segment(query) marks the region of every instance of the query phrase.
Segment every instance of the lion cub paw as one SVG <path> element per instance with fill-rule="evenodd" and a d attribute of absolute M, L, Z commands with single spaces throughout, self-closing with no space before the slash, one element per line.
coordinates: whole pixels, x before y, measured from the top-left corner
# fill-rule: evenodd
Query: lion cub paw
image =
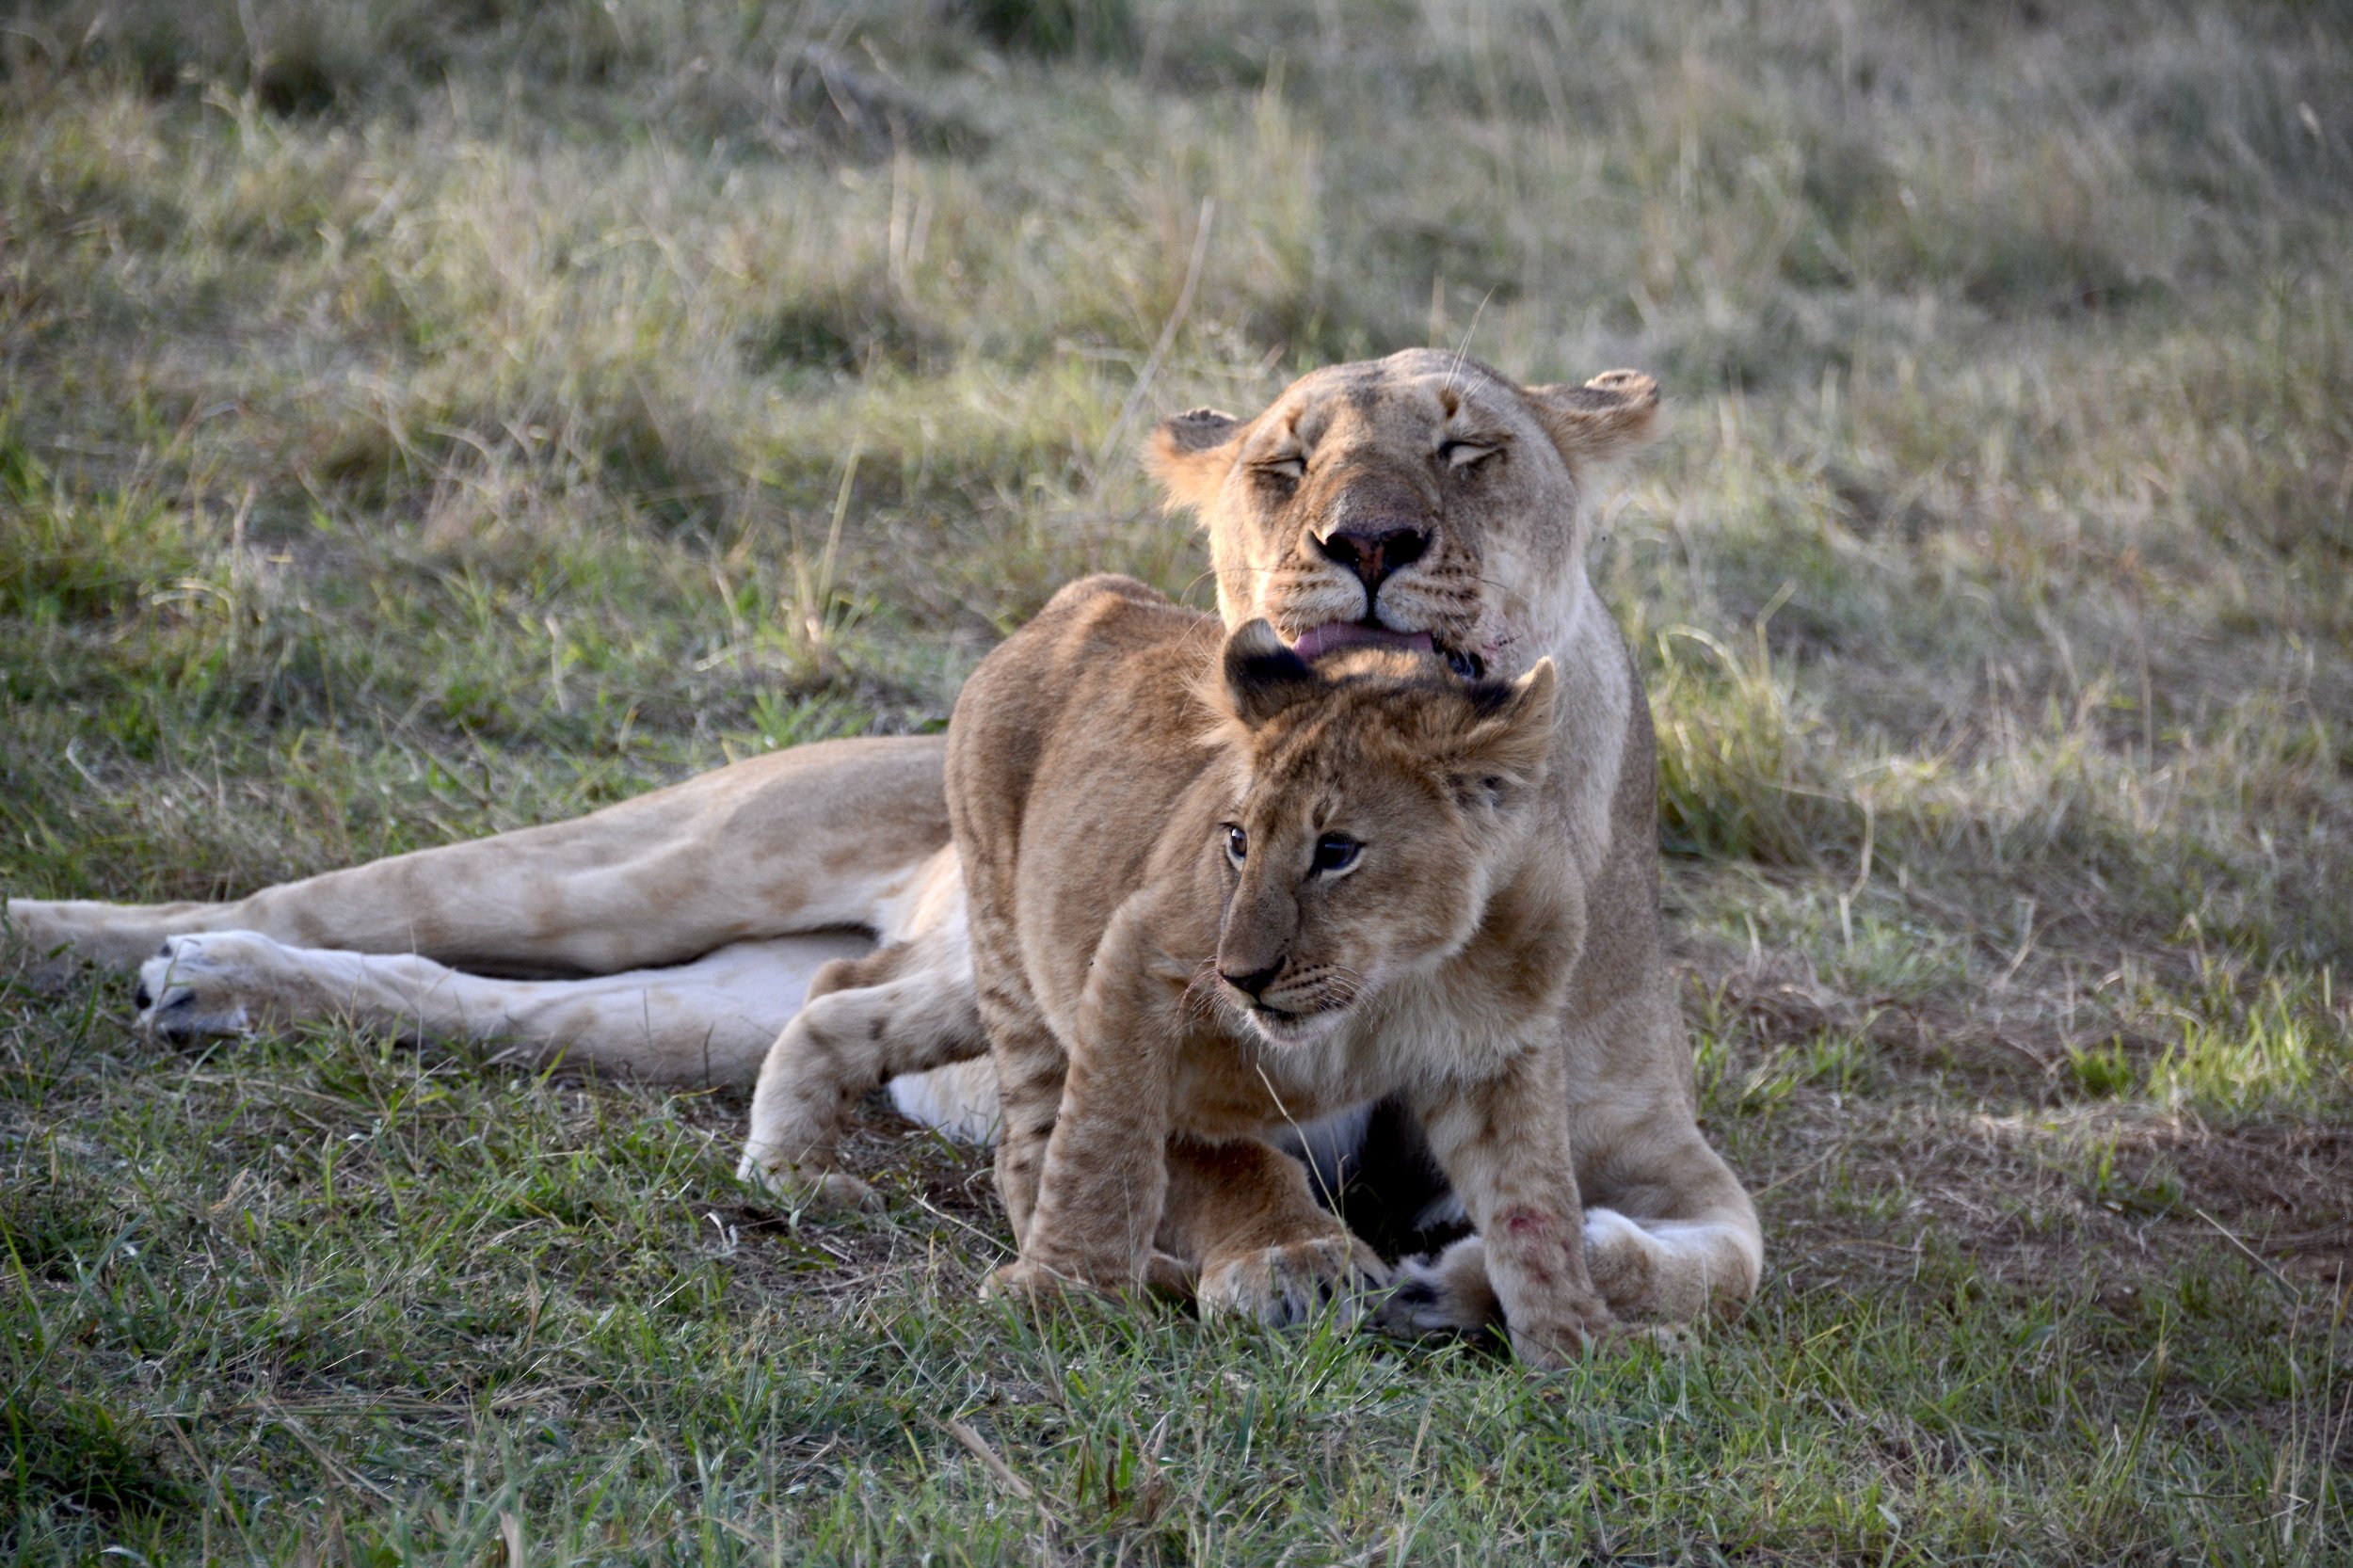
<path fill-rule="evenodd" d="M 1366 1316 L 1369 1297 L 1386 1285 L 1389 1272 L 1375 1252 L 1344 1231 L 1210 1258 L 1204 1265 L 1195 1294 L 1203 1317 L 1238 1317 L 1280 1329 L 1303 1324 L 1323 1311 L 1337 1311 L 1352 1325 Z"/>
<path fill-rule="evenodd" d="M 1692 1351 L 1698 1342 L 1690 1328 L 1677 1324 L 1631 1323 L 1609 1316 L 1607 1307 L 1595 1303 L 1593 1313 L 1529 1330 L 1513 1329 L 1508 1334 L 1516 1359 L 1538 1369 L 1557 1369 L 1591 1357 L 1620 1357 L 1645 1350 L 1674 1358 Z"/>
<path fill-rule="evenodd" d="M 285 965 L 285 950 L 267 937 L 250 932 L 227 932 L 170 937 L 140 968 L 136 994 L 138 1027 L 175 1044 L 209 1036 L 247 1034 L 255 1028 L 260 1001 L 271 989 L 271 977 Z"/>
<path fill-rule="evenodd" d="M 1558 1315 L 1529 1323 L 1507 1323 L 1508 1337 L 1515 1358 L 1529 1368 L 1545 1370 L 1559 1369 L 1580 1361 L 1592 1352 L 1628 1348 L 1649 1342 L 1648 1331 L 1622 1324 L 1612 1318 L 1606 1304 L 1596 1296 L 1585 1301 L 1563 1303 Z"/>
<path fill-rule="evenodd" d="M 746 1153 L 738 1167 L 738 1178 L 756 1187 L 785 1207 L 838 1214 L 879 1212 L 885 1206 L 881 1194 L 861 1179 L 840 1171 L 819 1169 L 785 1162 L 766 1163 Z"/>
<path fill-rule="evenodd" d="M 1101 1303 L 1124 1293 L 1121 1286 L 1101 1284 L 1072 1270 L 1058 1268 L 1029 1258 L 1020 1258 L 998 1268 L 983 1282 L 980 1294 L 984 1301 L 1004 1301 L 1033 1309 L 1058 1304 Z"/>

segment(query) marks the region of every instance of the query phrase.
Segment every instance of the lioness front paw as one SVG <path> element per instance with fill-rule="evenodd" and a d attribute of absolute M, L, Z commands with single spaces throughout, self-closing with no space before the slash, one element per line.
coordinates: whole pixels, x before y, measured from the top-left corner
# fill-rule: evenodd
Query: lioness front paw
<path fill-rule="evenodd" d="M 139 1028 L 174 1044 L 209 1036 L 248 1034 L 255 1027 L 259 998 L 268 992 L 271 974 L 283 966 L 284 950 L 271 939 L 248 931 L 168 937 L 155 956 L 142 964 L 135 995 Z"/>
<path fill-rule="evenodd" d="M 1370 1320 L 1376 1331 L 1398 1338 L 1483 1333 L 1501 1321 L 1502 1308 L 1486 1273 L 1483 1249 L 1478 1236 L 1463 1238 L 1436 1256 L 1407 1259 L 1401 1264 L 1396 1286 L 1378 1304 Z"/>
<path fill-rule="evenodd" d="M 1196 1301 L 1204 1317 L 1233 1316 L 1278 1328 L 1299 1325 L 1322 1311 L 1337 1310 L 1352 1325 L 1366 1316 L 1369 1296 L 1387 1284 L 1388 1271 L 1378 1256 L 1352 1234 L 1344 1232 L 1217 1256 L 1205 1261 L 1197 1289 Z"/>
<path fill-rule="evenodd" d="M 840 1171 L 818 1169 L 785 1161 L 767 1163 L 746 1153 L 738 1167 L 738 1178 L 759 1188 L 788 1208 L 804 1208 L 829 1213 L 877 1212 L 885 1207 L 881 1195 L 868 1183 Z"/>

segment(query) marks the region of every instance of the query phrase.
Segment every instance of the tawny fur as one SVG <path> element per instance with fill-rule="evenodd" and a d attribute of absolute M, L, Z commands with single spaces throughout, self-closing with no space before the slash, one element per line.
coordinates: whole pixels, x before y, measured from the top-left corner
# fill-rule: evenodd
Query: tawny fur
<path fill-rule="evenodd" d="M 1585 576 L 1584 468 L 1645 438 L 1658 401 L 1649 377 L 1617 371 L 1581 386 L 1521 387 L 1457 355 L 1419 350 L 1309 374 L 1248 421 L 1203 409 L 1162 424 L 1151 456 L 1174 504 L 1197 509 L 1207 529 L 1226 623 L 1263 615 L 1289 639 L 1332 622 L 1372 618 L 1508 677 L 1549 654 L 1561 671 L 1554 785 L 1545 808 L 1587 904 L 1591 937 L 1575 959 L 1557 1027 L 1570 1082 L 1571 1136 L 1588 1202 L 1611 1204 L 1635 1224 L 1588 1232 L 1595 1279 L 1619 1310 L 1684 1316 L 1689 1300 L 1738 1301 L 1755 1288 L 1762 1254 L 1753 1209 L 1690 1123 L 1688 1052 L 1661 951 L 1656 905 L 1655 760 L 1649 718 L 1621 642 Z M 822 743 L 744 762 L 569 822 L 421 852 L 263 890 L 235 904 L 129 906 L 10 899 L 4 915 L 24 948 L 125 966 L 152 961 L 166 937 L 243 930 L 271 940 L 266 963 L 224 943 L 198 1001 L 180 1002 L 159 976 L 142 1020 L 167 1034 L 247 1026 L 267 1014 L 339 1009 L 377 1026 L 440 1033 L 453 1021 L 416 1002 L 419 981 L 387 994 L 349 981 L 354 955 L 409 955 L 467 973 L 432 982 L 519 975 L 494 1008 L 466 1005 L 456 1028 L 489 1017 L 516 1055 L 680 1083 L 750 1083 L 819 967 L 840 952 L 838 927 L 920 948 L 891 960 L 886 984 L 839 988 L 833 1014 L 916 1007 L 933 1022 L 970 1004 L 961 877 L 948 842 L 938 737 Z M 1371 595 L 1316 541 L 1353 520 L 1395 514 L 1430 527 L 1430 548 Z M 989 1079 L 969 1062 L 893 1083 L 902 1105 L 936 1123 L 978 1132 L 999 1122 Z M 1276 1317 L 1303 1282 L 1242 1268 L 1222 1283 L 1244 1309 Z M 1217 1172 L 1196 1192 L 1179 1157 L 1170 1210 L 1217 1216 Z M 746 1165 L 754 1176 L 777 1168 L 757 1101 Z M 942 1003 L 896 983 L 918 971 L 962 985 Z M 1682 1283 L 1619 1293 L 1611 1282 L 1663 1273 Z M 1321 1288 L 1318 1245 L 1302 1245 L 1308 1288 Z M 1302 1187 L 1290 1221 L 1306 1236 L 1314 1214 Z M 648 1010 L 660 1001 L 679 1027 L 649 1032 Z M 1626 1119 L 1613 1108 L 1629 1103 L 1683 1109 Z"/>
<path fill-rule="evenodd" d="M 1417 352 L 1310 375 L 1248 423 L 1203 410 L 1166 421 L 1154 439 L 1152 460 L 1175 504 L 1200 509 L 1210 536 L 1225 621 L 1265 616 L 1286 638 L 1368 615 L 1367 592 L 1318 542 L 1353 519 L 1401 518 L 1428 525 L 1431 542 L 1418 560 L 1381 584 L 1370 616 L 1394 631 L 1428 631 L 1438 649 L 1496 675 L 1515 675 L 1548 654 L 1562 671 L 1542 833 L 1587 907 L 1587 936 L 1565 962 L 1566 981 L 1549 1019 L 1565 1087 L 1568 1141 L 1590 1208 L 1582 1240 L 1597 1286 L 1619 1314 L 1679 1322 L 1746 1301 L 1762 1273 L 1761 1234 L 1746 1192 L 1697 1129 L 1689 1049 L 1664 958 L 1657 908 L 1654 739 L 1627 653 L 1582 572 L 1588 528 L 1577 477 L 1584 462 L 1615 455 L 1648 436 L 1657 398 L 1649 378 L 1622 371 L 1581 387 L 1522 389 L 1455 357 Z M 1317 1211 L 1296 1195 L 1284 1210 L 1299 1240 L 1273 1246 L 1273 1267 L 1242 1269 L 1213 1234 L 1161 1235 L 1165 1248 L 1219 1261 L 1202 1279 L 1203 1304 L 1280 1321 L 1303 1300 L 1366 1274 L 1355 1255 L 1335 1255 Z M 1414 1279 L 1384 1313 L 1385 1326 L 1409 1333 L 1489 1323 L 1503 1305 L 1484 1283 L 1485 1247 L 1474 1244 Z M 774 1138 L 766 1093 L 753 1115 L 755 1148 L 792 1150 L 766 1173 L 803 1191 L 824 1183 L 839 1128 L 806 1116 Z M 1009 1087 L 1006 1124 L 1014 1129 L 1012 1204 L 1023 1203 L 1041 1124 L 1051 1115 L 1052 1053 L 1041 1082 Z M 1172 1213 L 1192 1213 L 1183 1196 L 1202 1184 L 1182 1147 L 1172 1158 Z M 867 1087 L 896 1060 L 881 1048 L 852 1088 Z M 946 930 L 916 936 L 917 950 L 951 939 Z M 1254 1210 L 1249 1224 L 1262 1234 L 1274 1223 Z M 1432 1127 L 1433 1147 L 1455 1130 Z"/>
<path fill-rule="evenodd" d="M 1465 685 L 1429 654 L 1367 648 L 1327 654 L 1312 668 L 1255 622 L 1216 649 L 1215 620 L 1170 605 L 1126 579 L 1096 579 L 1069 586 L 971 677 L 950 728 L 949 805 L 969 892 L 975 975 L 1005 1106 L 1000 1180 L 1021 1250 L 996 1283 L 1022 1293 L 1142 1285 L 1158 1249 L 1178 1256 L 1198 1238 L 1162 1231 L 1170 1134 L 1215 1146 L 1277 1136 L 1290 1125 L 1394 1093 L 1408 1096 L 1487 1247 L 1486 1268 L 1521 1355 L 1554 1365 L 1611 1321 L 1587 1272 L 1562 1066 L 1550 1026 L 1583 932 L 1583 904 L 1561 844 L 1537 837 L 1551 750 L 1554 669 L 1544 661 L 1515 684 Z"/>

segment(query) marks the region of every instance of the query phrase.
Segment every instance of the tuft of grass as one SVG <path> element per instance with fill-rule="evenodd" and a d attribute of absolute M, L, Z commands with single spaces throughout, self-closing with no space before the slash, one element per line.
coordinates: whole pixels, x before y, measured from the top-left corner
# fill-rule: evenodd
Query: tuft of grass
<path fill-rule="evenodd" d="M 2190 1103 L 2226 1114 L 2246 1114 L 2282 1105 L 2353 1104 L 2353 1032 L 2341 1016 L 2332 1017 L 2324 999 L 2293 990 L 2275 978 L 2246 1008 L 2232 1006 L 2182 1017 L 2179 1036 L 2152 1069 L 2152 1091 L 2177 1103 Z"/>
<path fill-rule="evenodd" d="M 151 1445 L 134 1438 L 120 1416 L 99 1401 L 58 1396 L 46 1409 L 14 1400 L 0 1400 L 0 1491 L 7 1496 L 17 1523 L 13 1529 L 0 1529 L 0 1546 L 35 1545 L 34 1531 L 46 1522 L 83 1520 L 104 1525 L 139 1526 L 165 1512 L 189 1506 L 189 1494 L 164 1471 Z"/>
<path fill-rule="evenodd" d="M 2137 1088 L 2141 1076 L 2119 1039 L 2098 1046 L 2071 1046 L 2066 1058 L 2067 1071 L 2078 1092 L 2091 1098 L 2114 1098 Z"/>

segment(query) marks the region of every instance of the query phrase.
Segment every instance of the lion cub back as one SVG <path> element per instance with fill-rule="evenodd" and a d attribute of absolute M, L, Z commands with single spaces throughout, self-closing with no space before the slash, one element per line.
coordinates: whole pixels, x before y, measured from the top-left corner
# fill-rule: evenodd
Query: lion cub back
<path fill-rule="evenodd" d="M 1086 833 L 1086 818 L 1058 824 L 1033 820 L 1032 793 L 1085 780 L 1088 797 L 1141 811 L 1179 795 L 1209 757 L 1198 731 L 1188 680 L 1217 647 L 1223 632 L 1213 617 L 1182 608 L 1133 579 L 1105 573 L 1063 587 L 1035 616 L 984 660 L 960 693 L 949 730 L 947 775 L 951 822 L 966 850 L 967 866 L 1006 870 L 1050 831 Z M 1154 824 L 1141 820 L 1133 830 L 1112 832 L 1085 853 L 1106 856 L 1105 871 L 1127 871 L 1154 836 Z"/>

